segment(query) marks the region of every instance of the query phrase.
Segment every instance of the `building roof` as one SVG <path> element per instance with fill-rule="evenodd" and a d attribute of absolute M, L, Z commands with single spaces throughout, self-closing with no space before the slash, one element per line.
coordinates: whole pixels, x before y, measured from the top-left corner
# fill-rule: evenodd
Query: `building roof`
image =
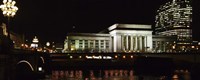
<path fill-rule="evenodd" d="M 111 35 L 109 34 L 97 33 L 68 33 L 67 36 L 96 36 L 105 37 L 109 37 Z"/>
<path fill-rule="evenodd" d="M 110 31 L 118 29 L 125 29 L 128 30 L 126 29 L 131 30 L 152 30 L 151 25 L 135 24 L 115 24 L 111 26 L 107 29 Z"/>

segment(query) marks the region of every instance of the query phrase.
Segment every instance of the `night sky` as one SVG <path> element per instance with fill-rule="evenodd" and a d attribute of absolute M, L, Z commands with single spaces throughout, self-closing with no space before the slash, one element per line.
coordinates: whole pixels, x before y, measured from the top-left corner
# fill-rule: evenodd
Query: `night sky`
<path fill-rule="evenodd" d="M 17 2 L 16 5 L 19 9 L 15 16 L 10 22 L 10 26 L 11 30 L 19 34 L 25 34 L 25 38 L 31 40 L 36 34 L 41 42 L 51 41 L 58 42 L 63 42 L 67 33 L 70 32 L 79 32 L 96 33 L 101 31 L 116 23 L 124 23 L 149 24 L 154 26 L 155 17 L 156 11 L 162 3 L 163 4 L 170 0 L 14 0 Z M 4 18 L 1 12 L 0 16 L 1 22 L 5 22 L 7 18 Z M 198 23 L 199 18 L 197 18 L 193 21 L 196 26 Z M 193 33 L 198 34 L 198 31 Z M 0 3 L 2 4 L 2 0 L 1 1 Z M 73 26 L 75 26 L 74 30 Z"/>

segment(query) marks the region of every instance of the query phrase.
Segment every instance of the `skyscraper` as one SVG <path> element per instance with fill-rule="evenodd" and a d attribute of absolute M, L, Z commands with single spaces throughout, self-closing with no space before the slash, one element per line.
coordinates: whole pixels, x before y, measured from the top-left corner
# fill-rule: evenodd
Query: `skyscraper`
<path fill-rule="evenodd" d="M 192 11 L 191 0 L 174 0 L 171 2 L 169 2 L 165 4 L 160 6 L 160 7 L 157 11 L 157 13 L 155 23 L 155 34 L 159 35 L 172 36 L 177 36 L 177 39 L 176 44 L 179 45 L 179 49 L 183 50 L 187 48 L 188 47 L 183 45 L 187 45 L 191 44 L 192 38 L 192 31 L 191 27 L 192 19 Z"/>

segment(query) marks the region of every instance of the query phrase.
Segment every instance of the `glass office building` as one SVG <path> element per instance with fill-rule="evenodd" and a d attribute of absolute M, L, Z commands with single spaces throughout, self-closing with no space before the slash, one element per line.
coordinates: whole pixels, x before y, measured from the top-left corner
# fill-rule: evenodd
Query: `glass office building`
<path fill-rule="evenodd" d="M 192 31 L 191 27 L 192 19 L 192 11 L 191 0 L 174 0 L 171 2 L 169 2 L 165 4 L 160 6 L 160 7 L 157 11 L 157 13 L 155 23 L 155 33 L 156 35 L 173 36 L 177 36 L 176 47 L 178 49 L 184 50 L 191 47 L 188 46 L 191 44 L 192 40 Z"/>

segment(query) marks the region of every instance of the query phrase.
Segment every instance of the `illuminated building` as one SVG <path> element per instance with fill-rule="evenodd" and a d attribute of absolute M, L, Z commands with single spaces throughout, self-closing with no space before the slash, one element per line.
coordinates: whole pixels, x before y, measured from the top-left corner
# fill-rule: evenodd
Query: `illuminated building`
<path fill-rule="evenodd" d="M 32 43 L 30 47 L 32 48 L 36 48 L 34 49 L 38 48 L 38 43 L 39 41 L 37 37 L 35 36 L 32 41 Z"/>
<path fill-rule="evenodd" d="M 65 41 L 64 42 L 64 51 L 71 52 L 144 52 L 151 51 L 152 49 L 152 32 L 151 25 L 147 25 L 131 24 L 115 24 L 108 28 L 109 32 L 110 33 L 99 34 L 101 33 L 69 33 L 67 36 Z"/>
<path fill-rule="evenodd" d="M 65 43 L 64 45 L 64 49 L 65 51 L 74 52 L 111 52 L 110 39 L 111 38 L 109 34 L 104 34 L 88 33 L 68 33 L 68 34 L 64 43 Z"/>
<path fill-rule="evenodd" d="M 179 50 L 185 50 L 191 47 L 188 46 L 191 45 L 192 39 L 192 31 L 191 27 L 192 19 L 192 11 L 191 0 L 174 0 L 171 2 L 169 2 L 161 6 L 157 11 L 156 19 L 155 22 L 156 22 L 155 27 L 155 33 L 156 35 L 173 36 L 177 36 L 177 38 L 176 42 L 177 46 L 176 49 Z"/>
<path fill-rule="evenodd" d="M 130 24 L 115 24 L 108 28 L 108 29 L 111 36 L 112 46 L 113 46 L 112 48 L 114 52 L 142 52 L 151 51 L 152 47 L 152 30 L 151 25 L 146 25 Z"/>
<path fill-rule="evenodd" d="M 156 53 L 165 52 L 173 52 L 174 50 L 173 45 L 175 47 L 176 46 L 175 43 L 176 39 L 177 41 L 177 37 L 175 36 L 167 36 L 157 35 L 153 35 L 152 39 L 153 37 L 153 47 L 152 52 Z"/>

